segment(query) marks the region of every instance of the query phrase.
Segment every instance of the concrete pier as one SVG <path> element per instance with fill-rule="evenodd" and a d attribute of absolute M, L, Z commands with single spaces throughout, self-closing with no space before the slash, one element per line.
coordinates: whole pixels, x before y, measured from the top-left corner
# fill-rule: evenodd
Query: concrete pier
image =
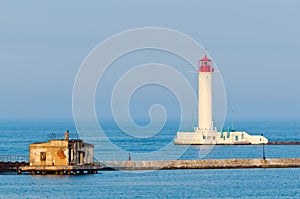
<path fill-rule="evenodd" d="M 225 169 L 258 168 L 287 168 L 300 167 L 300 158 L 276 158 L 272 159 L 236 159 L 202 160 L 181 160 L 159 161 L 109 161 L 103 162 L 105 170 L 110 168 L 118 170 L 147 170 L 168 169 L 172 170 L 177 169 Z"/>
<path fill-rule="evenodd" d="M 22 162 L 10 162 L 0 161 L 0 173 L 3 172 L 18 172 L 20 167 L 24 166 L 28 166 L 29 164 L 29 163 L 24 161 Z"/>
<path fill-rule="evenodd" d="M 275 142 L 271 141 L 273 142 L 268 142 L 267 145 L 300 145 L 300 141 L 273 141 Z"/>
<path fill-rule="evenodd" d="M 18 173 L 20 174 L 24 172 L 31 174 L 38 174 L 42 175 L 49 174 L 63 175 L 86 174 L 95 174 L 99 171 L 112 170 L 164 170 L 187 169 L 242 169 L 265 168 L 300 168 L 300 158 L 273 158 L 269 159 L 220 159 L 198 160 L 164 160 L 142 161 L 104 161 L 88 165 L 62 166 L 23 166 L 19 168 Z"/>

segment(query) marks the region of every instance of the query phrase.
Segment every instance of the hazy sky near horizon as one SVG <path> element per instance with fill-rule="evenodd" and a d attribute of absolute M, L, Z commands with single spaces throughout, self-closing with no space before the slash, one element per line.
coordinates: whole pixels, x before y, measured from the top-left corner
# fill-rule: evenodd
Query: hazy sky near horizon
<path fill-rule="evenodd" d="M 120 1 L 90 1 L 86 2 L 64 1 L 50 1 L 46 2 L 30 1 L 0 1 L 0 118 L 72 118 L 72 90 L 77 72 L 83 60 L 96 45 L 111 36 L 127 29 L 150 26 L 169 28 L 185 33 L 204 46 L 217 64 L 222 74 L 226 89 L 229 111 L 234 110 L 234 120 L 270 120 L 274 119 L 283 120 L 300 120 L 300 115 L 300 80 L 299 76 L 300 72 L 299 56 L 300 50 L 300 28 L 299 24 L 300 14 L 300 0 L 256 0 L 248 1 L 228 0 L 224 1 L 218 0 L 203 1 L 199 0 L 185 1 L 163 0 L 140 1 L 136 0 Z"/>

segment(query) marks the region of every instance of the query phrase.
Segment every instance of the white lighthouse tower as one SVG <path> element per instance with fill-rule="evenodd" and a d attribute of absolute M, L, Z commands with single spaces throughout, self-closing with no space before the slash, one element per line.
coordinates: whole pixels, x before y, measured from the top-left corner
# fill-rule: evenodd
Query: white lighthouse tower
<path fill-rule="evenodd" d="M 192 144 L 205 145 L 215 144 L 226 145 L 242 144 L 240 145 L 251 144 L 264 144 L 268 143 L 268 139 L 261 135 L 250 135 L 244 131 L 240 131 L 230 130 L 218 132 L 216 128 L 215 129 L 213 124 L 212 105 L 212 76 L 215 71 L 213 67 L 213 61 L 206 56 L 208 55 L 204 55 L 202 59 L 198 61 L 198 126 L 194 128 L 194 132 L 177 132 L 177 135 L 173 142 L 176 144 L 181 144 L 188 145 Z"/>
<path fill-rule="evenodd" d="M 211 60 L 205 55 L 202 59 L 198 61 L 198 98 L 199 102 L 198 105 L 198 126 L 199 130 L 213 130 L 212 113 L 212 75 L 214 71 L 214 69 L 212 65 L 212 60 Z"/>

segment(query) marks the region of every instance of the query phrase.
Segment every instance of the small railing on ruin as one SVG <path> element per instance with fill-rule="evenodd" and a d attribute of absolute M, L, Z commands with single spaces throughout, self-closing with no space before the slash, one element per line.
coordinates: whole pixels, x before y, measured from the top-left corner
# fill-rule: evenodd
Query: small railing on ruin
<path fill-rule="evenodd" d="M 48 134 L 47 135 L 47 139 L 50 140 L 61 140 L 65 139 L 65 133 L 50 133 Z M 81 140 L 80 136 L 76 133 L 70 133 L 69 136 L 69 140 Z"/>
<path fill-rule="evenodd" d="M 27 162 L 28 160 L 28 156 L 24 155 L 0 155 L 0 162 Z"/>

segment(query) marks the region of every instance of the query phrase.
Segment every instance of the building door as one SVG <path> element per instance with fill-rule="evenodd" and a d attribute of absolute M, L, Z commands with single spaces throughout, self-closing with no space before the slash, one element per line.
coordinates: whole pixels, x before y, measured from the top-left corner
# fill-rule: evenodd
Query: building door
<path fill-rule="evenodd" d="M 79 157 L 78 164 L 82 165 L 83 163 L 83 152 L 81 151 L 79 151 Z"/>
<path fill-rule="evenodd" d="M 40 160 L 42 165 L 45 165 L 46 163 L 46 152 L 40 152 Z"/>

